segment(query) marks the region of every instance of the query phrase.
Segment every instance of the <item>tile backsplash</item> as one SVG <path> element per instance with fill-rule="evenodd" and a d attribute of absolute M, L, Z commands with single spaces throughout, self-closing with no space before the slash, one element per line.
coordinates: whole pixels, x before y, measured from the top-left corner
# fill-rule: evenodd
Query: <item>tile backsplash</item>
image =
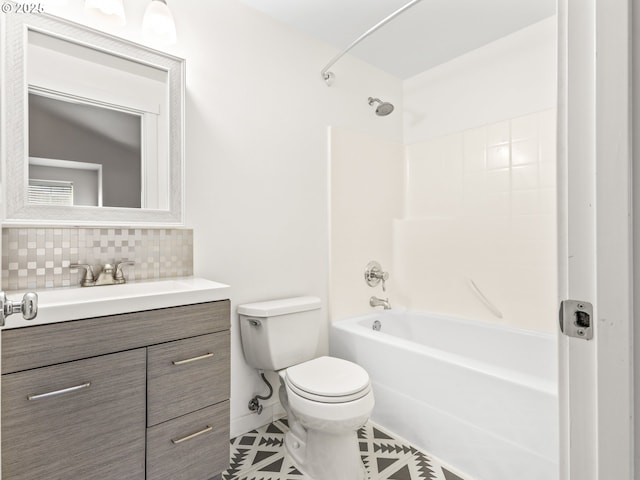
<path fill-rule="evenodd" d="M 125 274 L 128 281 L 150 280 L 193 275 L 193 231 L 189 229 L 151 228 L 132 228 L 36 227 L 3 227 L 2 232 L 2 290 L 16 290 L 79 286 L 84 269 L 69 268 L 71 264 L 79 263 L 92 265 L 94 269 L 107 263 L 114 264 L 125 260 L 134 261 L 135 265 L 126 267 Z"/>

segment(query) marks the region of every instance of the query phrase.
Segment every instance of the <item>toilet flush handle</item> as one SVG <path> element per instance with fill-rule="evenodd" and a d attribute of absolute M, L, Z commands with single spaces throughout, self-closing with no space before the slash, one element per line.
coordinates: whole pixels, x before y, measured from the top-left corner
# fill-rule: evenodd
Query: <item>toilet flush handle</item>
<path fill-rule="evenodd" d="M 259 320 L 254 318 L 248 318 L 246 319 L 250 325 L 256 327 L 260 327 L 262 324 L 263 323 Z"/>

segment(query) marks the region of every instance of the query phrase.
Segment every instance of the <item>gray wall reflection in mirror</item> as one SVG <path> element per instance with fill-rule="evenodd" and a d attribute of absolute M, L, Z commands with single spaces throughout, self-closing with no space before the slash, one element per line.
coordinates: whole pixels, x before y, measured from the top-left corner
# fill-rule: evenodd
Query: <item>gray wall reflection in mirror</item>
<path fill-rule="evenodd" d="M 168 75 L 167 71 L 84 45 L 36 31 L 28 30 L 28 51 L 27 74 L 29 94 L 29 157 L 98 163 L 103 166 L 102 202 L 87 201 L 74 193 L 74 202 L 65 205 L 129 208 L 168 209 L 169 159 Z M 41 205 L 47 204 L 43 193 Z M 30 197 L 32 187 L 28 187 Z"/>
<path fill-rule="evenodd" d="M 29 183 L 45 180 L 57 182 L 70 182 L 73 186 L 73 205 L 141 208 L 142 145 L 141 116 L 122 111 L 30 93 L 29 98 Z M 83 166 L 76 169 L 73 162 Z"/>

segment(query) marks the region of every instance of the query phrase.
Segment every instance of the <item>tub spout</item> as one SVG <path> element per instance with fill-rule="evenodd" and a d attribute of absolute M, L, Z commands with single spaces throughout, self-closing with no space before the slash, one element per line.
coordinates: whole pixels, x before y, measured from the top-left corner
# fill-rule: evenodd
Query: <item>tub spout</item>
<path fill-rule="evenodd" d="M 373 296 L 370 299 L 370 306 L 373 307 L 383 306 L 384 310 L 388 310 L 392 308 L 388 299 L 381 299 L 377 297 Z"/>

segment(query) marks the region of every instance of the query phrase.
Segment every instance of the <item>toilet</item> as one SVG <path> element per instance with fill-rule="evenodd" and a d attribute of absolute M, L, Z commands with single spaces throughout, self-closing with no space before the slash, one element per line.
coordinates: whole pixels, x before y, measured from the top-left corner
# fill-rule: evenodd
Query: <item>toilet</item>
<path fill-rule="evenodd" d="M 288 416 L 289 430 L 285 437 L 285 448 L 300 471 L 314 480 L 361 480 L 365 478 L 365 472 L 360 455 L 357 430 L 365 424 L 373 410 L 374 398 L 368 374 L 362 367 L 346 360 L 326 356 L 316 357 L 318 337 L 322 319 L 320 298 L 307 296 L 240 305 L 237 310 L 240 318 L 241 335 L 244 354 L 248 364 L 257 369 L 277 371 L 280 378 L 280 400 Z"/>

